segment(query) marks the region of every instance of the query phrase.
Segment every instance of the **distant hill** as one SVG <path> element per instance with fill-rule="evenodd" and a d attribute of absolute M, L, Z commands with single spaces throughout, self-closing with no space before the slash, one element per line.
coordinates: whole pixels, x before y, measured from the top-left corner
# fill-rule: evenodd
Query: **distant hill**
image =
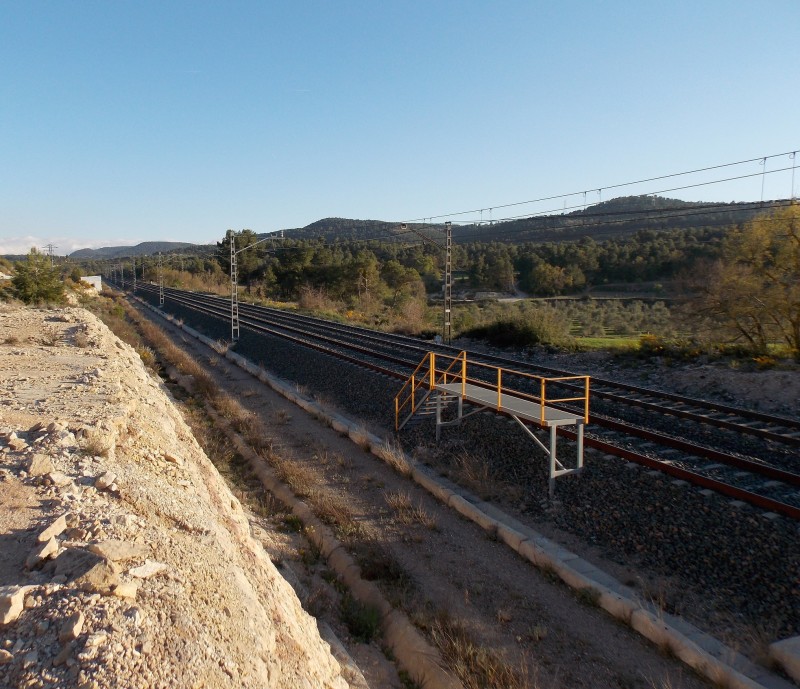
<path fill-rule="evenodd" d="M 96 259 L 119 258 L 157 254 L 158 252 L 167 253 L 198 246 L 194 244 L 182 242 L 144 242 L 134 246 L 103 247 L 96 249 L 82 249 L 72 252 L 69 257 L 75 259 Z"/>
<path fill-rule="evenodd" d="M 749 220 L 780 202 L 746 203 L 689 202 L 657 196 L 627 196 L 609 200 L 569 213 L 538 216 L 489 224 L 453 225 L 453 241 L 460 243 L 474 241 L 515 243 L 524 242 L 572 241 L 585 237 L 591 237 L 597 241 L 633 234 L 642 230 L 662 231 L 666 230 L 735 225 Z M 293 239 L 322 239 L 326 241 L 366 240 L 403 241 L 414 238 L 413 229 L 423 232 L 427 236 L 440 240 L 444 230 L 444 224 L 427 225 L 421 224 L 409 225 L 406 232 L 400 232 L 400 222 L 327 218 L 315 222 L 305 227 L 285 230 L 285 237 Z"/>
<path fill-rule="evenodd" d="M 373 220 L 358 220 L 342 218 L 326 218 L 314 222 L 304 227 L 285 230 L 285 236 L 295 240 L 323 239 L 327 241 L 339 240 L 343 241 L 352 240 L 386 240 L 395 235 L 400 223 L 387 221 Z"/>
<path fill-rule="evenodd" d="M 574 241 L 588 236 L 598 241 L 629 235 L 642 230 L 665 231 L 676 229 L 729 226 L 747 222 L 757 215 L 785 202 L 777 201 L 739 203 L 689 202 L 655 196 L 628 196 L 611 199 L 570 213 L 531 217 L 489 224 L 453 225 L 453 240 L 459 244 L 473 241 L 510 243 L 531 242 Z M 284 230 L 284 236 L 289 239 L 300 240 L 320 239 L 326 242 L 343 241 L 407 241 L 417 239 L 413 229 L 437 240 L 442 240 L 444 225 L 410 224 L 404 233 L 398 221 L 323 218 L 304 227 Z M 77 250 L 69 258 L 86 260 L 111 259 L 186 251 L 204 256 L 215 251 L 215 245 L 201 245 L 179 242 L 144 242 L 137 245 Z M 268 236 L 265 232 L 260 238 Z"/>

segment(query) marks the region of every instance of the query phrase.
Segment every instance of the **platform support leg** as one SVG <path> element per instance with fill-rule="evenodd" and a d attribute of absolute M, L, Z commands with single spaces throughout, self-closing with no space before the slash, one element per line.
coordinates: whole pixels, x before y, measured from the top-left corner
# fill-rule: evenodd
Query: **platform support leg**
<path fill-rule="evenodd" d="M 436 399 L 436 441 L 438 442 L 440 438 L 441 427 L 442 423 L 441 417 L 442 413 L 442 398 L 441 394 L 437 394 Z"/>
<path fill-rule="evenodd" d="M 551 500 L 554 498 L 556 466 L 557 459 L 556 458 L 556 426 L 550 426 L 550 444 L 549 457 L 550 461 L 549 484 L 549 496 Z"/>
<path fill-rule="evenodd" d="M 582 470 L 584 463 L 584 449 L 583 445 L 584 437 L 584 423 L 577 423 L 577 467 L 578 471 Z"/>
<path fill-rule="evenodd" d="M 457 409 L 458 407 L 458 425 L 460 425 L 463 417 L 463 398 L 460 394 L 458 397 Z"/>

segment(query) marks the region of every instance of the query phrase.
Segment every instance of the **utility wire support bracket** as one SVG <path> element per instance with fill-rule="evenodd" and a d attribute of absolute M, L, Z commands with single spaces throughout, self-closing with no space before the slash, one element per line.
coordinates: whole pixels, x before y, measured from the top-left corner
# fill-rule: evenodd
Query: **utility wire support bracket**
<path fill-rule="evenodd" d="M 163 270 L 162 255 L 159 251 L 158 258 L 158 268 L 159 290 L 159 305 L 162 306 L 164 305 L 164 291 Z"/>
<path fill-rule="evenodd" d="M 276 231 L 271 233 L 266 237 L 254 243 L 237 250 L 235 247 L 235 234 L 233 230 L 228 230 L 227 234 L 230 238 L 231 291 L 231 338 L 234 342 L 239 339 L 240 331 L 239 309 L 238 296 L 238 272 L 236 256 L 244 251 L 254 247 L 267 241 L 270 241 L 275 249 L 275 238 L 273 235 Z M 284 230 L 280 230 L 282 239 Z"/>
<path fill-rule="evenodd" d="M 235 247 L 235 235 L 233 231 L 229 231 L 230 241 L 230 259 L 231 281 L 231 340 L 235 341 L 239 339 L 240 332 L 239 315 L 238 290 L 238 274 L 236 257 L 237 253 Z"/>
<path fill-rule="evenodd" d="M 451 221 L 445 222 L 445 231 L 446 235 L 445 244 L 445 265 L 444 288 L 443 338 L 444 344 L 450 344 L 451 340 L 451 324 L 452 302 L 452 230 Z"/>

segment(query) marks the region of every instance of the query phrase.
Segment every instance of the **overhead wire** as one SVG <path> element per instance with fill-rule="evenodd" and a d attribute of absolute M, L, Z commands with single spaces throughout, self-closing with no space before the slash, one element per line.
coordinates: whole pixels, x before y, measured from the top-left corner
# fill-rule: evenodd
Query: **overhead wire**
<path fill-rule="evenodd" d="M 547 231 L 574 228 L 574 220 L 580 219 L 585 230 L 616 224 L 663 219 L 677 219 L 720 212 L 735 213 L 752 212 L 751 203 L 745 202 L 747 207 L 720 202 L 686 209 L 654 208 L 650 210 L 586 212 L 588 192 L 595 191 L 598 195 L 598 205 L 602 204 L 602 192 L 657 181 L 728 168 L 755 162 L 762 165 L 761 171 L 645 192 L 636 196 L 652 196 L 762 176 L 761 202 L 751 202 L 763 204 L 764 183 L 766 176 L 791 170 L 791 198 L 794 199 L 794 182 L 797 150 L 728 163 L 698 168 L 688 171 L 661 175 L 569 193 L 451 213 L 431 215 L 406 221 L 387 231 L 383 229 L 367 238 L 355 239 L 337 238 L 332 242 L 323 235 L 309 239 L 321 239 L 324 246 L 366 244 L 388 240 L 412 246 L 424 244 L 426 240 L 420 235 L 426 232 L 444 234 L 444 223 L 433 223 L 436 219 L 455 218 L 475 213 L 481 214 L 475 219 L 450 220 L 460 230 L 454 239 L 463 241 L 467 235 L 492 234 L 492 239 L 513 238 L 514 234 L 533 231 L 529 227 L 507 228 L 498 231 L 498 225 L 541 217 L 563 217 L 573 222 L 547 226 Z M 559 199 L 567 199 L 573 196 L 582 196 L 583 203 L 524 214 L 495 217 L 493 211 Z M 792 166 L 766 171 L 767 159 L 789 156 L 792 161 Z M 275 247 L 273 251 L 295 250 L 295 246 Z M 484 212 L 488 212 L 488 221 L 484 219 Z M 613 220 L 598 220 L 615 216 Z M 633 217 L 619 218 L 620 214 Z M 592 219 L 599 219 L 594 222 L 585 222 Z M 266 234 L 282 232 L 278 230 Z"/>
<path fill-rule="evenodd" d="M 642 193 L 636 196 L 654 196 L 666 193 L 688 189 L 695 188 L 755 177 L 764 174 L 761 172 L 731 177 L 705 182 L 686 185 Z M 561 208 L 553 208 L 535 212 L 513 216 L 507 216 L 493 221 L 496 223 L 531 217 L 560 215 L 567 211 L 575 211 L 583 208 L 582 204 L 572 205 Z M 793 169 L 790 167 L 786 167 L 767 172 L 766 174 L 775 174 Z M 468 224 L 476 224 L 475 220 L 471 221 L 455 221 L 457 225 Z M 761 201 L 763 203 L 763 193 Z"/>
<path fill-rule="evenodd" d="M 506 208 L 581 195 L 593 191 L 601 192 L 665 179 L 683 176 L 741 165 L 777 157 L 790 156 L 798 151 L 788 151 L 734 162 L 699 168 L 683 172 L 673 173 L 646 178 L 633 181 L 596 187 L 590 187 L 585 190 L 543 197 L 535 199 L 504 204 L 496 204 L 491 207 L 486 207 L 437 215 L 432 215 L 405 221 L 407 223 L 444 218 L 455 217 L 487 210 Z"/>
<path fill-rule="evenodd" d="M 562 230 L 578 230 L 585 236 L 592 236 L 586 230 L 630 223 L 665 220 L 679 220 L 695 216 L 712 215 L 723 213 L 730 215 L 744 213 L 750 214 L 763 208 L 761 202 L 750 202 L 744 205 L 731 208 L 729 204 L 718 204 L 689 209 L 666 208 L 649 210 L 625 211 L 591 214 L 585 217 L 597 219 L 595 221 L 581 225 L 574 222 L 583 216 L 564 216 L 564 222 L 539 228 L 523 227 L 509 227 L 498 231 L 496 225 L 493 229 L 486 226 L 474 230 L 470 227 L 461 228 L 459 239 L 463 242 L 468 234 L 470 241 L 480 241 L 480 235 L 484 235 L 489 241 L 498 241 L 511 238 L 522 233 L 551 232 Z M 790 205 L 791 201 L 770 201 L 771 207 L 780 207 Z M 534 236 L 526 241 L 537 241 Z M 518 220 L 529 219 L 529 215 Z"/>

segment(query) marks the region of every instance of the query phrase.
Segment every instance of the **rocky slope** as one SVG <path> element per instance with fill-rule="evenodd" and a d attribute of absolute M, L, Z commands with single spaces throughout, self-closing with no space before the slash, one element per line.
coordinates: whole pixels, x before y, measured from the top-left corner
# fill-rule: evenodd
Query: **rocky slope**
<path fill-rule="evenodd" d="M 326 687 L 342 689 L 348 686 L 314 623 L 251 534 L 245 514 L 196 442 L 158 380 L 148 373 L 136 352 L 113 336 L 95 317 L 80 308 L 49 311 L 0 307 L 0 654 L 0 687 Z"/>

